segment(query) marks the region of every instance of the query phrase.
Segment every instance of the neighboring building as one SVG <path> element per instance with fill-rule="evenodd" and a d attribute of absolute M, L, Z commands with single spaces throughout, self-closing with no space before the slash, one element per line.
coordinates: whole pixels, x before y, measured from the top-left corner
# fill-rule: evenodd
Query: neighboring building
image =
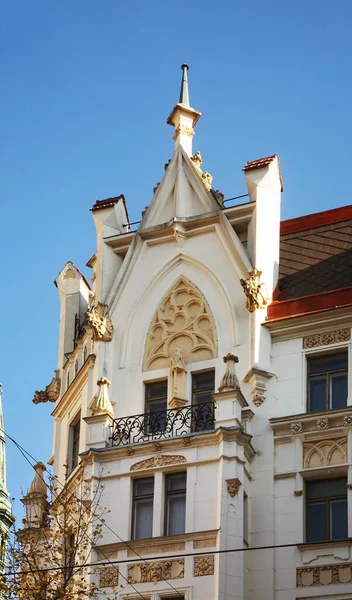
<path fill-rule="evenodd" d="M 93 269 L 92 288 L 72 262 L 67 263 L 56 279 L 61 305 L 58 369 L 49 387 L 35 395 L 34 402 L 55 401 L 53 455 L 49 462 L 60 481 L 75 482 L 83 459 L 87 480 L 104 482 L 102 504 L 110 509 L 98 559 L 123 562 L 101 568 L 100 581 L 105 590 L 118 581 L 121 598 L 184 598 L 188 600 L 245 600 L 352 599 L 352 439 L 351 350 L 352 302 L 352 206 L 280 222 L 281 173 L 277 155 L 247 163 L 243 169 L 249 197 L 244 203 L 229 207 L 218 190 L 213 190 L 210 174 L 202 170 L 201 155 L 192 151 L 194 128 L 201 114 L 188 104 L 187 67 L 183 66 L 181 96 L 166 122 L 174 127 L 175 152 L 136 231 L 131 231 L 124 196 L 97 201 L 91 209 L 97 232 L 97 250 L 87 264 Z"/>
<path fill-rule="evenodd" d="M 12 508 L 9 499 L 9 494 L 6 487 L 6 458 L 5 445 L 6 443 L 4 425 L 2 403 L 2 387 L 0 383 L 0 573 L 4 573 L 6 564 L 6 554 L 8 543 L 9 531 L 15 520 L 12 513 Z"/>

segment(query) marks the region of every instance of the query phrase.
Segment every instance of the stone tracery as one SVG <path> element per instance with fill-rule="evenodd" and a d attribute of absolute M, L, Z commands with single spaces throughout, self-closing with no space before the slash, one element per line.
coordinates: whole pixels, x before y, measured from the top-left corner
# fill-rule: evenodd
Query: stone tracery
<path fill-rule="evenodd" d="M 161 302 L 152 321 L 147 338 L 144 361 L 144 370 L 151 370 L 170 366 L 170 358 L 174 356 L 176 351 L 181 352 L 185 364 L 213 358 L 217 355 L 215 330 L 210 310 L 200 292 L 185 278 L 180 277 L 171 290 Z"/>

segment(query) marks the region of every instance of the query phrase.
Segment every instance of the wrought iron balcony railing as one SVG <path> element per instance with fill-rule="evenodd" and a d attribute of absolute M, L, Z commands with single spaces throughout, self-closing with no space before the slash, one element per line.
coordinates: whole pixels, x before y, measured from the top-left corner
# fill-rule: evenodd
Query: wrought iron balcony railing
<path fill-rule="evenodd" d="M 209 402 L 196 405 L 190 405 L 180 408 L 170 409 L 115 419 L 113 422 L 111 440 L 112 446 L 119 446 L 170 438 L 176 437 L 190 433 L 214 430 L 215 422 L 215 402 Z"/>

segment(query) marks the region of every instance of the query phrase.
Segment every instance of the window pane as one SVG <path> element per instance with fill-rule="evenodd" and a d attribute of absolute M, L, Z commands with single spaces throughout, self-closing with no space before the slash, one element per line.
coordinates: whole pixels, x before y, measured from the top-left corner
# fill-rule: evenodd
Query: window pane
<path fill-rule="evenodd" d="M 209 371 L 203 373 L 193 374 L 192 379 L 192 387 L 193 391 L 200 389 L 207 389 L 214 390 L 215 384 L 215 371 Z"/>
<path fill-rule="evenodd" d="M 147 498 L 145 499 L 139 499 L 135 500 L 134 513 L 134 524 L 133 539 L 137 540 L 140 539 L 152 537 L 153 509 L 153 498 Z"/>
<path fill-rule="evenodd" d="M 326 376 L 322 377 L 315 377 L 309 380 L 309 408 L 310 412 L 315 412 L 322 411 L 326 409 Z"/>
<path fill-rule="evenodd" d="M 135 479 L 134 482 L 134 496 L 149 495 L 153 495 L 154 491 L 154 478 L 150 478 L 146 479 Z"/>
<path fill-rule="evenodd" d="M 185 494 L 176 494 L 168 496 L 167 517 L 167 535 L 174 535 L 181 534 L 185 532 L 185 516 L 186 498 Z"/>
<path fill-rule="evenodd" d="M 342 499 L 340 500 L 332 500 L 330 504 L 330 539 L 342 539 L 348 537 L 348 528 L 347 505 L 347 499 Z"/>
<path fill-rule="evenodd" d="M 186 473 L 179 473 L 175 474 L 169 475 L 167 477 L 167 490 L 170 491 L 185 490 L 186 488 Z"/>
<path fill-rule="evenodd" d="M 342 373 L 338 374 L 334 374 L 330 376 L 330 408 L 334 409 L 346 407 L 347 403 L 347 373 Z"/>
<path fill-rule="evenodd" d="M 165 381 L 154 382 L 146 384 L 145 388 L 146 390 L 146 400 L 161 397 L 167 397 L 167 380 L 163 380 Z"/>
<path fill-rule="evenodd" d="M 347 479 L 344 477 L 337 478 L 329 479 L 306 481 L 306 491 L 308 499 L 314 499 L 331 498 L 341 496 L 346 496 L 347 491 Z"/>
<path fill-rule="evenodd" d="M 342 353 L 342 354 L 319 357 L 309 359 L 309 373 L 315 373 L 332 371 L 340 369 L 347 369 L 347 353 Z"/>
<path fill-rule="evenodd" d="M 322 541 L 328 539 L 327 532 L 327 502 L 325 501 L 323 502 L 312 502 L 308 503 L 307 510 L 307 541 Z"/>

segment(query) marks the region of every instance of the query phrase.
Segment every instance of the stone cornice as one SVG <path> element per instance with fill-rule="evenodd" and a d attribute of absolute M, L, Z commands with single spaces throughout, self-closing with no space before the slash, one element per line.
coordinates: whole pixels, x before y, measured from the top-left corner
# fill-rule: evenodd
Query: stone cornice
<path fill-rule="evenodd" d="M 352 538 L 348 538 L 344 540 L 329 540 L 322 542 L 305 542 L 297 545 L 297 547 L 301 552 L 306 551 L 310 551 L 329 550 L 332 548 L 336 548 L 350 546 L 352 545 Z"/>
<path fill-rule="evenodd" d="M 51 416 L 58 417 L 62 417 L 62 416 L 70 403 L 73 397 L 76 397 L 78 393 L 82 390 L 86 382 L 89 369 L 94 368 L 96 357 L 94 354 L 89 355 L 69 387 L 64 394 L 53 411 Z"/>
<path fill-rule="evenodd" d="M 296 436 L 300 436 L 304 439 L 311 439 L 334 437 L 341 434 L 341 428 L 352 428 L 352 406 L 344 407 L 346 408 L 312 413 L 304 413 L 269 419 L 269 421 L 274 433 L 277 442 L 284 438 L 287 442 L 294 439 Z"/>
<path fill-rule="evenodd" d="M 200 447 L 212 445 L 217 445 L 224 441 L 234 441 L 243 446 L 246 458 L 249 462 L 254 456 L 255 452 L 251 444 L 252 436 L 244 432 L 241 428 L 237 427 L 231 428 L 220 427 L 212 432 L 207 432 L 176 437 L 171 439 L 159 440 L 157 450 L 155 441 L 139 444 L 98 449 L 91 448 L 80 455 L 87 463 L 95 462 L 104 463 L 115 459 L 130 458 L 132 455 L 134 458 L 143 457 L 154 454 L 157 451 L 167 452 L 174 451 L 181 452 L 190 447 Z"/>
<path fill-rule="evenodd" d="M 352 320 L 351 307 L 346 307 L 326 310 L 321 312 L 293 317 L 279 321 L 265 322 L 262 324 L 271 331 L 272 341 L 281 341 L 298 338 L 308 335 L 312 335 L 327 331 L 348 327 L 352 328 Z"/>

